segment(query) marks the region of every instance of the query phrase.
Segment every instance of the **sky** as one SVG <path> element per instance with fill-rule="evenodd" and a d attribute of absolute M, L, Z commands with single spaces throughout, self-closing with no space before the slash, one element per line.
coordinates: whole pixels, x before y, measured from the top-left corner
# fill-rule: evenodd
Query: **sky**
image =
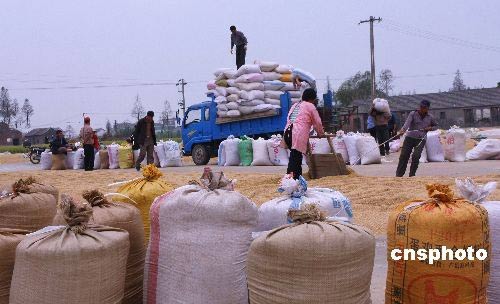
<path fill-rule="evenodd" d="M 374 24 L 376 72 L 389 68 L 395 77 L 393 94 L 411 91 L 426 93 L 450 89 L 456 69 L 462 70 L 465 84 L 470 87 L 494 87 L 500 80 L 500 35 L 499 0 L 487 0 L 479 2 L 455 0 L 388 1 L 278 0 L 228 1 L 224 0 L 198 1 L 187 0 L 179 1 L 90 0 L 80 1 L 25 1 L 3 1 L 0 13 L 1 44 L 0 51 L 0 85 L 8 88 L 11 96 L 22 102 L 27 97 L 35 109 L 31 127 L 81 127 L 82 113 L 91 113 L 93 127 L 104 127 L 107 120 L 134 121 L 130 114 L 136 95 L 140 96 L 145 109 L 161 112 L 164 100 L 169 100 L 175 111 L 180 95 L 175 84 L 181 77 L 187 81 L 186 100 L 188 105 L 206 100 L 206 84 L 217 68 L 235 66 L 235 58 L 230 52 L 230 25 L 236 25 L 248 38 L 247 64 L 257 59 L 290 64 L 311 72 L 318 78 L 319 89 L 323 90 L 328 75 L 334 89 L 356 72 L 370 70 L 369 24 L 357 24 L 371 16 L 382 17 L 382 22 Z"/>

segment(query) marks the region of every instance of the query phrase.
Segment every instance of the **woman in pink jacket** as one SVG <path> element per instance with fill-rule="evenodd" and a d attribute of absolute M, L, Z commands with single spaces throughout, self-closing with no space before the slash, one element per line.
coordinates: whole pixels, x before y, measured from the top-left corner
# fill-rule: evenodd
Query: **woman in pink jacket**
<path fill-rule="evenodd" d="M 288 114 L 288 118 L 284 133 L 284 142 L 291 151 L 287 170 L 287 174 L 293 173 L 294 179 L 298 179 L 302 174 L 302 159 L 308 148 L 309 137 L 312 125 L 320 137 L 324 132 L 324 131 L 320 117 L 316 108 L 317 96 L 315 89 L 308 88 L 303 93 L 301 101 L 292 106 Z"/>

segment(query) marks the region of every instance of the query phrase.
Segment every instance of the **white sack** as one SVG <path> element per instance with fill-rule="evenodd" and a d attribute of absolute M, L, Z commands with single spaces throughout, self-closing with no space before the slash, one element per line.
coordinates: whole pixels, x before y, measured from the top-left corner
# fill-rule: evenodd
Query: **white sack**
<path fill-rule="evenodd" d="M 253 64 L 248 64 L 241 66 L 237 71 L 234 77 L 238 77 L 245 74 L 256 73 L 261 73 L 261 71 L 259 65 Z"/>
<path fill-rule="evenodd" d="M 257 140 L 253 140 L 252 144 L 253 156 L 253 160 L 251 164 L 253 166 L 272 166 L 267 147 L 267 141 L 262 138 L 258 138 Z"/>
<path fill-rule="evenodd" d="M 454 162 L 464 162 L 466 157 L 465 147 L 466 143 L 466 135 L 465 130 L 457 128 L 452 128 L 446 132 L 446 140 L 444 148 L 445 159 Z"/>
<path fill-rule="evenodd" d="M 239 166 L 240 162 L 239 152 L 238 149 L 238 145 L 240 140 L 237 138 L 228 138 L 225 142 L 224 146 L 225 156 L 225 161 L 224 166 Z"/>
<path fill-rule="evenodd" d="M 361 161 L 359 153 L 356 145 L 357 141 L 361 136 L 357 134 L 347 134 L 347 135 L 343 137 L 348 153 L 349 159 L 349 164 L 352 165 L 356 165 L 360 164 Z"/>
<path fill-rule="evenodd" d="M 286 149 L 281 147 L 281 143 L 282 139 L 281 135 L 273 135 L 267 142 L 267 148 L 270 160 L 273 165 L 280 166 L 287 166 L 289 160 L 288 153 Z"/>
<path fill-rule="evenodd" d="M 52 153 L 47 151 L 45 151 L 41 153 L 41 161 L 40 159 L 41 169 L 44 170 L 51 170 L 52 164 Z"/>
<path fill-rule="evenodd" d="M 256 82 L 254 83 L 238 83 L 236 84 L 239 89 L 242 90 L 248 91 L 255 90 L 264 90 L 265 88 L 264 84 L 260 82 Z"/>
<path fill-rule="evenodd" d="M 466 153 L 466 160 L 481 160 L 494 159 L 498 156 L 500 156 L 500 139 L 484 139 L 479 142 L 476 147 L 470 150 Z"/>
<path fill-rule="evenodd" d="M 440 132 L 438 131 L 432 131 L 427 133 L 427 137 L 425 145 L 425 148 L 427 152 L 427 158 L 429 162 L 443 162 L 445 161 L 443 148 L 441 144 L 440 137 Z"/>
<path fill-rule="evenodd" d="M 361 159 L 361 165 L 376 164 L 381 164 L 381 157 L 378 145 L 374 138 L 371 136 L 360 136 L 356 143 L 356 147 L 360 155 Z"/>

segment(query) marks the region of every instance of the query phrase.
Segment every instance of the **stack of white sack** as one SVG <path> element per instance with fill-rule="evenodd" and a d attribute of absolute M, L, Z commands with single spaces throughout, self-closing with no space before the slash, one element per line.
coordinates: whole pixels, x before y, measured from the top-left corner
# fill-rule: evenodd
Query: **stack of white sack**
<path fill-rule="evenodd" d="M 304 80 L 315 82 L 314 76 L 308 72 L 299 69 L 295 69 L 289 65 L 284 65 L 274 62 L 255 61 L 254 64 L 243 65 L 237 70 L 223 68 L 217 70 L 214 74 L 216 78 L 207 84 L 208 92 L 214 94 L 217 105 L 217 110 L 218 117 L 238 117 L 251 114 L 264 112 L 281 108 L 280 96 L 285 92 L 289 92 L 291 98 L 293 103 L 300 101 L 301 97 L 301 91 L 292 84 L 292 71 L 298 75 Z M 305 87 L 305 83 L 300 87 Z"/>

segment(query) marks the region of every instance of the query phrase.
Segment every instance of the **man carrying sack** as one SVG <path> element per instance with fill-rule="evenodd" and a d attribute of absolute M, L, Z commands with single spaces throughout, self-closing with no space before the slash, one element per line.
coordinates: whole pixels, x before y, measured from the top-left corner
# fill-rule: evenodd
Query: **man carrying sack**
<path fill-rule="evenodd" d="M 403 127 L 399 132 L 399 136 L 403 134 L 407 131 L 405 140 L 404 140 L 396 173 L 396 177 L 403 177 L 406 171 L 408 161 L 412 154 L 412 159 L 409 176 L 415 176 L 418 167 L 421 154 L 425 146 L 426 136 L 427 132 L 436 130 L 438 125 L 433 116 L 428 113 L 430 106 L 430 102 L 427 100 L 422 100 L 420 104 L 419 110 L 410 113 Z"/>

